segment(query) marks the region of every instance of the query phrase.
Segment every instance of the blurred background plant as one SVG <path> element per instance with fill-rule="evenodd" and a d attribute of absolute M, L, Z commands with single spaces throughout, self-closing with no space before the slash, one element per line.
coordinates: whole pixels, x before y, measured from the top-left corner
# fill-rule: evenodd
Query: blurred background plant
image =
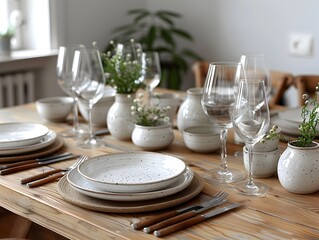
<path fill-rule="evenodd" d="M 180 48 L 177 43 L 177 39 L 180 38 L 189 42 L 193 42 L 194 38 L 186 31 L 177 27 L 175 23 L 175 19 L 181 19 L 183 15 L 172 11 L 161 10 L 153 12 L 145 9 L 134 9 L 127 12 L 127 14 L 133 18 L 131 23 L 117 27 L 113 31 L 114 36 L 112 39 L 116 42 L 123 42 L 133 38 L 138 42 L 142 44 L 143 51 L 156 51 L 159 53 L 161 65 L 162 73 L 160 86 L 173 89 L 180 89 L 183 78 L 188 70 L 192 61 L 202 59 L 199 55 L 190 49 L 186 48 Z M 106 53 L 110 46 L 108 45 L 105 50 Z"/>

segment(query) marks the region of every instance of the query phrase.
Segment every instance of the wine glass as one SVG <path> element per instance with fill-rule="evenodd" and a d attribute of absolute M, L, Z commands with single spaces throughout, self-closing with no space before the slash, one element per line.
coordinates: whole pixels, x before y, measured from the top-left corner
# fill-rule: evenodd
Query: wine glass
<path fill-rule="evenodd" d="M 206 178 L 215 182 L 224 183 L 236 182 L 242 180 L 245 176 L 242 172 L 236 169 L 227 168 L 227 158 L 226 145 L 228 129 L 232 127 L 232 114 L 235 101 L 236 89 L 235 87 L 243 71 L 242 65 L 240 63 L 226 62 L 221 62 L 219 63 L 210 63 L 208 71 L 203 90 L 203 93 L 201 101 L 202 106 L 207 116 L 212 120 L 214 124 L 220 128 L 221 152 L 221 164 L 219 168 L 209 170 L 206 174 Z"/>
<path fill-rule="evenodd" d="M 148 98 L 147 97 L 149 105 L 151 102 L 152 94 L 155 87 L 157 87 L 160 82 L 161 74 L 161 69 L 160 64 L 159 55 L 157 52 L 153 51 L 147 51 L 149 52 L 144 52 L 142 55 L 142 65 L 144 68 L 144 81 L 143 81 L 147 88 Z"/>
<path fill-rule="evenodd" d="M 64 137 L 78 138 L 87 131 L 79 125 L 78 114 L 78 99 L 73 89 L 73 85 L 74 83 L 72 77 L 72 65 L 75 51 L 80 50 L 85 47 L 82 45 L 73 44 L 73 45 L 64 46 L 60 46 L 59 48 L 57 62 L 57 77 L 58 83 L 62 90 L 74 99 L 73 112 L 73 128 L 65 131 L 60 134 Z"/>
<path fill-rule="evenodd" d="M 241 55 L 240 60 L 244 68 L 244 69 L 247 79 L 259 79 L 264 80 L 265 84 L 266 92 L 268 98 L 270 98 L 272 89 L 271 82 L 271 80 L 268 68 L 266 63 L 266 59 L 264 54 L 254 53 L 250 53 L 252 54 L 245 54 Z"/>
<path fill-rule="evenodd" d="M 99 101 L 102 98 L 104 91 L 105 80 L 106 81 L 104 72 L 99 51 L 95 48 L 96 49 L 82 49 L 75 52 L 72 70 L 73 74 L 73 79 L 74 83 L 73 85 L 74 91 L 79 100 L 86 106 L 88 113 L 89 138 L 78 144 L 78 146 L 85 148 L 90 148 L 99 147 L 104 144 L 101 140 L 97 139 L 93 133 L 92 120 L 92 115 L 91 113 L 93 105 Z"/>
<path fill-rule="evenodd" d="M 249 171 L 248 182 L 239 183 L 235 185 L 235 190 L 243 194 L 250 195 L 256 195 L 265 194 L 268 190 L 268 186 L 262 183 L 254 182 L 252 164 L 252 150 L 254 145 L 261 140 L 268 129 L 270 120 L 269 114 L 269 110 L 264 81 L 256 79 L 244 79 L 239 81 L 237 99 L 233 111 L 233 126 L 236 133 L 245 141 L 245 145 L 249 153 Z"/>

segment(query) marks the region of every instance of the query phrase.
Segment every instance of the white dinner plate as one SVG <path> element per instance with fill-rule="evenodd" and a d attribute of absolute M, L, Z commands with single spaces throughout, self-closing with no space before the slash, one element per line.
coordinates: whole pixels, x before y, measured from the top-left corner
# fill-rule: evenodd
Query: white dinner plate
<path fill-rule="evenodd" d="M 296 107 L 298 108 L 294 108 L 283 111 L 280 111 L 278 114 L 279 118 L 289 122 L 291 122 L 295 123 L 300 124 L 303 120 L 301 116 L 302 107 Z"/>
<path fill-rule="evenodd" d="M 91 158 L 81 163 L 78 167 L 79 173 L 98 189 L 102 191 L 119 192 L 141 192 L 154 191 L 165 187 L 171 184 L 185 171 L 186 165 L 183 161 L 175 157 L 158 153 L 138 151 L 139 152 L 131 152 L 111 154 L 104 155 Z"/>
<path fill-rule="evenodd" d="M 146 200 L 155 199 L 167 196 L 172 195 L 186 188 L 191 183 L 194 176 L 194 172 L 189 168 L 187 167 L 185 172 L 181 175 L 178 178 L 175 182 L 168 186 L 164 188 L 157 191 L 141 193 L 120 193 L 100 191 L 98 190 L 77 171 L 79 170 L 75 169 L 71 170 L 67 175 L 67 180 L 74 189 L 79 192 L 88 196 L 100 199 L 116 201 L 139 201 Z"/>
<path fill-rule="evenodd" d="M 38 142 L 48 133 L 49 129 L 45 126 L 41 124 L 35 123 L 27 123 L 17 122 L 15 123 L 4 123 L 0 124 L 0 149 L 5 149 L 9 148 L 25 146 L 37 143 Z"/>
<path fill-rule="evenodd" d="M 6 155 L 15 155 L 24 153 L 28 153 L 34 151 L 45 148 L 45 147 L 49 146 L 55 142 L 57 138 L 57 134 L 53 130 L 49 130 L 48 134 L 43 137 L 43 139 L 39 140 L 39 142 L 30 145 L 17 147 L 4 149 L 0 149 L 0 154 L 1 156 Z"/>

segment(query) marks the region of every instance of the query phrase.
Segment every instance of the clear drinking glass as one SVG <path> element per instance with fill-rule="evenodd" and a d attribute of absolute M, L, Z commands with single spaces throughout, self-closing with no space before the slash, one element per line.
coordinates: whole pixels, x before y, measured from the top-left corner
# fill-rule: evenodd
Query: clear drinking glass
<path fill-rule="evenodd" d="M 219 168 L 209 170 L 206 174 L 205 178 L 220 183 L 226 183 L 241 181 L 245 176 L 242 172 L 236 169 L 227 168 L 227 155 L 226 146 L 228 129 L 232 127 L 232 115 L 235 102 L 236 92 L 236 84 L 243 73 L 243 69 L 241 63 L 225 62 L 219 63 L 210 63 L 206 79 L 203 90 L 203 93 L 201 101 L 202 106 L 207 116 L 212 120 L 213 124 L 220 128 L 221 152 L 221 164 Z"/>
<path fill-rule="evenodd" d="M 83 141 L 79 142 L 78 146 L 85 148 L 91 148 L 98 147 L 104 145 L 103 141 L 95 137 L 93 133 L 92 120 L 92 115 L 91 113 L 93 105 L 99 101 L 102 97 L 104 92 L 105 81 L 106 81 L 104 72 L 99 51 L 96 49 L 82 49 L 79 51 L 76 50 L 72 68 L 74 84 L 74 91 L 79 100 L 86 106 L 88 113 L 89 134 L 89 138 Z"/>
<path fill-rule="evenodd" d="M 144 52 L 142 55 L 142 66 L 143 66 L 145 70 L 144 75 L 144 81 L 143 81 L 147 88 L 148 98 L 147 97 L 149 105 L 151 102 L 152 95 L 154 88 L 156 88 L 160 82 L 161 76 L 161 70 L 159 56 L 157 52 L 153 51 L 148 51 L 150 52 Z"/>
<path fill-rule="evenodd" d="M 268 99 L 270 98 L 272 89 L 270 74 L 267 66 L 266 59 L 265 55 L 260 53 L 253 53 L 249 54 L 245 54 L 241 55 L 240 60 L 244 68 L 245 73 L 247 79 L 259 79 L 264 80 L 264 82 Z"/>
<path fill-rule="evenodd" d="M 87 131 L 79 125 L 78 114 L 78 99 L 73 89 L 73 85 L 74 83 L 72 77 L 72 67 L 74 55 L 75 51 L 83 49 L 84 47 L 83 45 L 79 45 L 73 44 L 75 45 L 63 46 L 59 46 L 56 71 L 57 69 L 57 77 L 58 83 L 62 90 L 74 99 L 73 114 L 73 128 L 65 131 L 60 134 L 64 137 L 78 138 Z"/>
<path fill-rule="evenodd" d="M 235 184 L 235 190 L 243 194 L 250 195 L 258 195 L 266 193 L 268 190 L 268 186 L 262 183 L 254 182 L 252 164 L 252 149 L 255 144 L 260 141 L 268 129 L 270 120 L 269 114 L 269 110 L 264 81 L 256 79 L 244 79 L 239 81 L 237 99 L 233 111 L 233 126 L 235 131 L 245 142 L 245 144 L 249 153 L 249 169 L 248 182 L 239 183 Z"/>

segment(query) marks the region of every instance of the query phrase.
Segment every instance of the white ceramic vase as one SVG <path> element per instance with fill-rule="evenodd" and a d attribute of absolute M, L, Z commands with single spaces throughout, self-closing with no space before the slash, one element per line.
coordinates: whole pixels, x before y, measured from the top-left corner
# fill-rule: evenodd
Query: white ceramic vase
<path fill-rule="evenodd" d="M 296 147 L 293 142 L 289 143 L 287 148 L 282 154 L 279 159 L 277 172 L 279 180 L 282 186 L 288 191 L 293 193 L 304 194 L 309 194 L 315 192 L 319 190 L 319 162 L 318 158 L 319 154 L 319 145 L 317 142 L 313 142 L 312 146 L 306 147 Z"/>
<path fill-rule="evenodd" d="M 138 125 L 136 124 L 131 137 L 132 141 L 135 145 L 140 147 L 145 150 L 157 150 L 162 149 L 167 147 L 173 142 L 174 138 L 174 134 L 172 129 L 169 124 L 167 124 L 159 126 L 144 126 Z"/>
<path fill-rule="evenodd" d="M 177 116 L 177 125 L 178 129 L 182 132 L 185 128 L 193 126 L 197 126 L 201 125 L 210 124 L 209 119 L 205 113 L 201 105 L 201 99 L 203 91 L 203 89 L 201 88 L 192 88 L 187 90 L 187 96 L 186 100 L 182 103 L 178 111 Z"/>
<path fill-rule="evenodd" d="M 131 107 L 133 104 L 133 98 L 134 100 L 136 94 L 116 94 L 115 97 L 115 101 L 111 107 L 110 108 L 106 118 L 107 124 L 109 130 L 111 135 L 118 139 L 123 140 L 129 140 L 131 139 L 131 135 L 133 131 L 135 123 L 134 124 L 134 119 L 131 113 Z"/>

